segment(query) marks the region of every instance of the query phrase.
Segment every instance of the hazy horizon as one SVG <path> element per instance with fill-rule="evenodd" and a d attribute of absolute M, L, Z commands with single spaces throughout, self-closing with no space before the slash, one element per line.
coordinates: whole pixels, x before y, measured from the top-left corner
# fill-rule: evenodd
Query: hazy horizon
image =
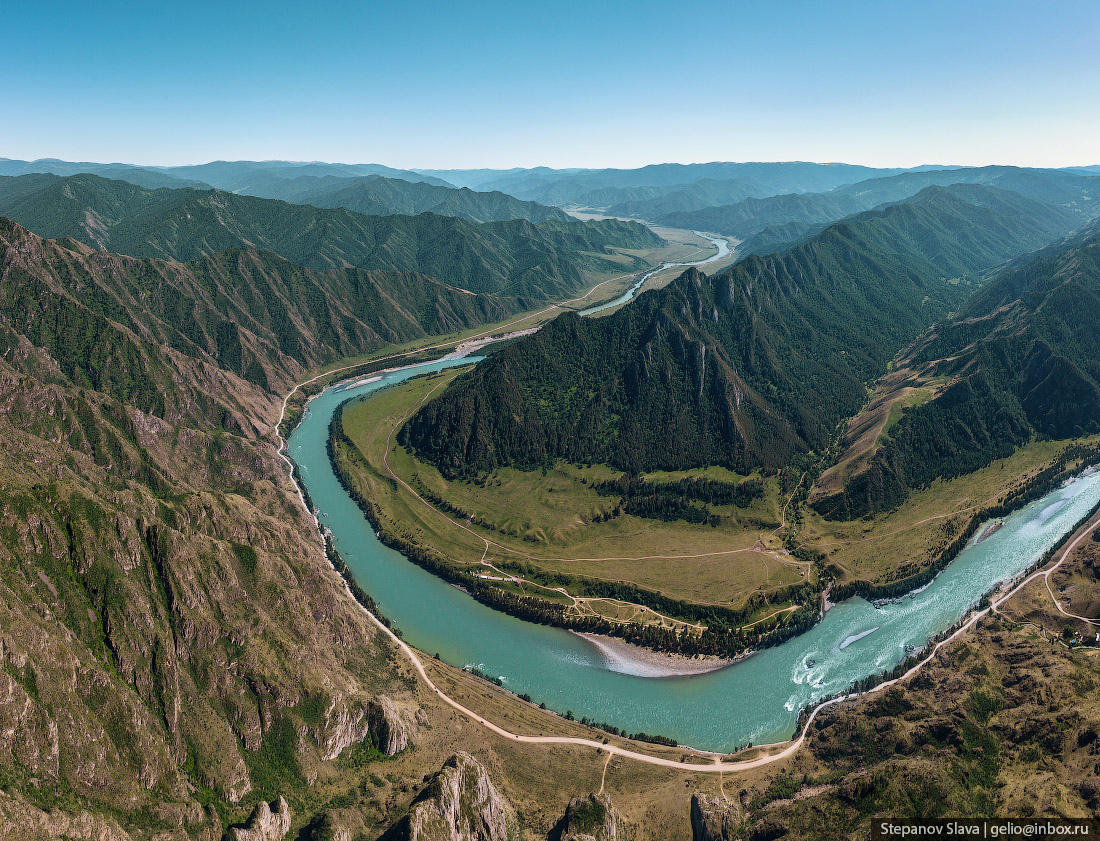
<path fill-rule="evenodd" d="M 0 160 L 35 162 L 57 162 L 77 164 L 83 163 L 103 165 L 128 165 L 151 169 L 170 169 L 219 163 L 251 162 L 256 163 L 283 163 L 293 165 L 317 165 L 350 166 L 381 165 L 392 169 L 426 173 L 439 171 L 516 170 L 549 169 L 554 171 L 619 169 L 628 170 L 654 166 L 673 165 L 692 166 L 722 163 L 741 164 L 769 164 L 802 163 L 824 166 L 839 165 L 864 166 L 879 169 L 911 169 L 923 167 L 930 169 L 963 168 L 978 168 L 990 166 L 1013 166 L 1024 168 L 1068 169 L 1098 167 L 1100 163 L 1087 162 L 1054 167 L 1033 167 L 1012 163 L 975 163 L 969 164 L 924 162 L 910 165 L 892 164 L 868 164 L 862 161 L 850 160 L 815 161 L 811 160 L 721 160 L 676 161 L 670 160 L 652 161 L 634 166 L 587 166 L 553 167 L 542 164 L 469 167 L 427 166 L 420 165 L 402 166 L 379 160 L 346 160 L 340 161 L 316 159 L 246 158 L 222 158 L 186 161 L 176 163 L 142 162 L 126 160 L 93 160 L 89 158 L 60 158 L 52 156 L 20 157 L 0 154 Z"/>
<path fill-rule="evenodd" d="M 954 2 L 931 0 L 917 9 L 859 0 L 839 4 L 682 4 L 674 11 L 657 2 L 520 6 L 492 1 L 463 6 L 430 2 L 405 9 L 377 3 L 335 3 L 324 15 L 288 2 L 217 4 L 203 0 L 192 5 L 135 7 L 125 3 L 18 5 L 7 10 L 1 106 L 12 118 L 0 132 L 0 155 L 15 159 L 51 158 L 167 166 L 219 160 L 365 161 L 400 168 L 633 168 L 657 161 L 842 161 L 880 167 L 909 167 L 943 160 L 955 165 L 1083 166 L 1100 159 L 1100 62 L 1093 42 L 1100 25 L 1100 4 L 1078 0 L 1053 5 L 1025 0 Z"/>

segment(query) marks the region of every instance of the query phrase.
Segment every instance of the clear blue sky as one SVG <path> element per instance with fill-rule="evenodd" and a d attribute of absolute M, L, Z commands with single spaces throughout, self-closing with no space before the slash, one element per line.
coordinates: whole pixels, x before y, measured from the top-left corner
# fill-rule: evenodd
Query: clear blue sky
<path fill-rule="evenodd" d="M 1009 163 L 1052 166 L 1100 162 L 1100 3 L 1095 0 L 974 0 L 762 2 L 522 2 L 231 2 L 9 2 L 4 3 L 0 65 L 0 156 L 170 164 L 241 158 L 378 162 L 400 167 L 633 166 L 662 161 L 757 160 L 843 161 L 882 165 Z"/>

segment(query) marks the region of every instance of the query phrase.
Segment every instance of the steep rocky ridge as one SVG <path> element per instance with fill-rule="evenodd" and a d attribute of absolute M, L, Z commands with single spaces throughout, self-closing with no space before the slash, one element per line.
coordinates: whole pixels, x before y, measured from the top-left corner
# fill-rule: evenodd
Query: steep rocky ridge
<path fill-rule="evenodd" d="M 407 815 L 382 837 L 388 841 L 507 841 L 519 837 L 513 809 L 493 783 L 484 767 L 469 754 L 460 752 L 449 759 L 415 800 Z"/>
<path fill-rule="evenodd" d="M 734 805 L 707 794 L 696 793 L 691 797 L 690 816 L 693 841 L 734 841 L 738 836 L 738 815 Z"/>
<path fill-rule="evenodd" d="M 291 828 L 291 812 L 289 806 L 284 798 L 280 797 L 273 803 L 262 802 L 256 806 L 244 827 L 231 827 L 227 834 L 230 841 L 281 841 Z"/>
<path fill-rule="evenodd" d="M 264 348 L 274 383 L 265 387 L 218 365 L 213 340 L 162 320 L 151 301 L 171 299 L 156 287 L 173 282 L 194 292 L 193 312 L 216 313 L 225 302 L 213 285 L 195 285 L 195 267 L 82 252 L 41 240 L 5 220 L 0 241 L 0 429 L 5 454 L 0 470 L 0 769 L 8 817 L 42 822 L 39 813 L 60 807 L 78 825 L 107 838 L 113 831 L 82 813 L 124 814 L 146 830 L 220 836 L 222 817 L 202 804 L 250 804 L 332 773 L 334 758 L 353 750 L 402 751 L 419 724 L 407 666 L 349 595 L 325 556 L 269 437 L 282 403 L 278 392 L 305 366 L 346 352 L 299 325 L 298 357 L 263 344 L 263 331 L 242 331 L 245 347 Z"/>

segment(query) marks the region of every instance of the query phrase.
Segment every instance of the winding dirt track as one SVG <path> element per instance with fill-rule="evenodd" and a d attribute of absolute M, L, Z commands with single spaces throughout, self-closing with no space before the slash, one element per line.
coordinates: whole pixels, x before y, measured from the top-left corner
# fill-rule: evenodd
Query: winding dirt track
<path fill-rule="evenodd" d="M 535 736 L 516 734 L 488 720 L 445 693 L 433 682 L 416 651 L 391 631 L 373 613 L 362 608 L 369 618 L 406 656 L 429 689 L 445 704 L 500 737 L 516 743 L 551 745 L 574 745 L 593 748 L 617 756 L 652 765 L 704 773 L 716 773 L 744 771 L 764 766 L 789 757 L 800 749 L 817 714 L 826 707 L 859 697 L 855 694 L 842 696 L 823 702 L 811 710 L 799 734 L 789 742 L 758 746 L 762 749 L 775 751 L 750 760 L 725 761 L 722 754 L 689 748 L 680 748 L 687 757 L 711 760 L 706 764 L 696 764 L 659 757 L 588 738 L 560 736 Z M 1057 562 L 1044 570 L 1036 571 L 993 602 L 990 607 L 976 612 L 952 634 L 936 644 L 927 656 L 900 677 L 882 683 L 862 694 L 873 694 L 910 678 L 935 657 L 940 648 L 955 640 L 1033 580 L 1041 576 L 1046 578 L 1049 593 L 1049 577 L 1100 523 L 1099 516 L 1062 550 Z M 293 474 L 293 464 L 286 454 L 287 442 L 279 432 L 290 398 L 302 387 L 334 373 L 362 367 L 366 362 L 329 370 L 297 384 L 284 399 L 279 419 L 274 430 L 278 443 L 278 452 L 290 469 L 291 481 L 305 510 L 313 520 L 321 539 L 320 523 L 309 508 Z M 396 354 L 369 361 L 380 362 L 402 358 L 428 350 L 452 347 L 459 343 L 451 341 Z M 565 302 L 549 306 L 534 314 L 470 337 L 465 341 L 471 341 L 563 306 Z M 345 582 L 345 592 L 354 599 L 350 589 Z M 1096 620 L 1075 617 L 1095 624 Z M 1055 607 L 1065 613 L 1054 598 Z"/>

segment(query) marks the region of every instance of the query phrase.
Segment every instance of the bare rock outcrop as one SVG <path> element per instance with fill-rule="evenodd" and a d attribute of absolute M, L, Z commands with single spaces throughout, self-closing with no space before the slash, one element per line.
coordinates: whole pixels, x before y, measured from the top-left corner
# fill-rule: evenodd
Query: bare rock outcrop
<path fill-rule="evenodd" d="M 739 836 L 735 835 L 737 819 L 732 804 L 706 794 L 695 793 L 692 797 L 690 815 L 693 841 L 732 841 Z"/>
<path fill-rule="evenodd" d="M 291 812 L 285 799 L 281 796 L 272 804 L 262 802 L 256 806 L 244 827 L 234 827 L 229 830 L 230 841 L 281 841 L 290 830 L 291 822 Z"/>
<path fill-rule="evenodd" d="M 467 753 L 461 752 L 450 758 L 414 802 L 407 815 L 383 836 L 388 841 L 495 841 L 509 841 L 519 836 L 514 811 L 491 781 L 485 768 Z"/>
<path fill-rule="evenodd" d="M 570 800 L 563 819 L 555 829 L 558 834 L 552 837 L 559 841 L 617 841 L 620 820 L 619 814 L 613 805 L 610 796 L 606 794 L 591 794 L 586 797 L 576 797 Z"/>
<path fill-rule="evenodd" d="M 341 705 L 336 698 L 327 713 L 322 731 L 318 737 L 323 759 L 330 760 L 338 756 L 351 745 L 359 743 L 369 737 L 384 755 L 393 756 L 407 748 L 416 728 L 415 710 L 400 704 L 385 695 L 380 695 L 368 703 L 350 709 Z"/>
<path fill-rule="evenodd" d="M 381 752 L 388 756 L 396 755 L 407 747 L 410 739 L 416 728 L 414 713 L 409 709 L 402 707 L 385 695 L 380 695 L 368 705 L 368 718 L 372 737 Z"/>
<path fill-rule="evenodd" d="M 304 837 L 305 841 L 352 841 L 353 833 L 334 812 L 328 811 L 317 817 L 299 835 L 299 840 Z M 361 837 L 357 831 L 354 837 Z"/>

